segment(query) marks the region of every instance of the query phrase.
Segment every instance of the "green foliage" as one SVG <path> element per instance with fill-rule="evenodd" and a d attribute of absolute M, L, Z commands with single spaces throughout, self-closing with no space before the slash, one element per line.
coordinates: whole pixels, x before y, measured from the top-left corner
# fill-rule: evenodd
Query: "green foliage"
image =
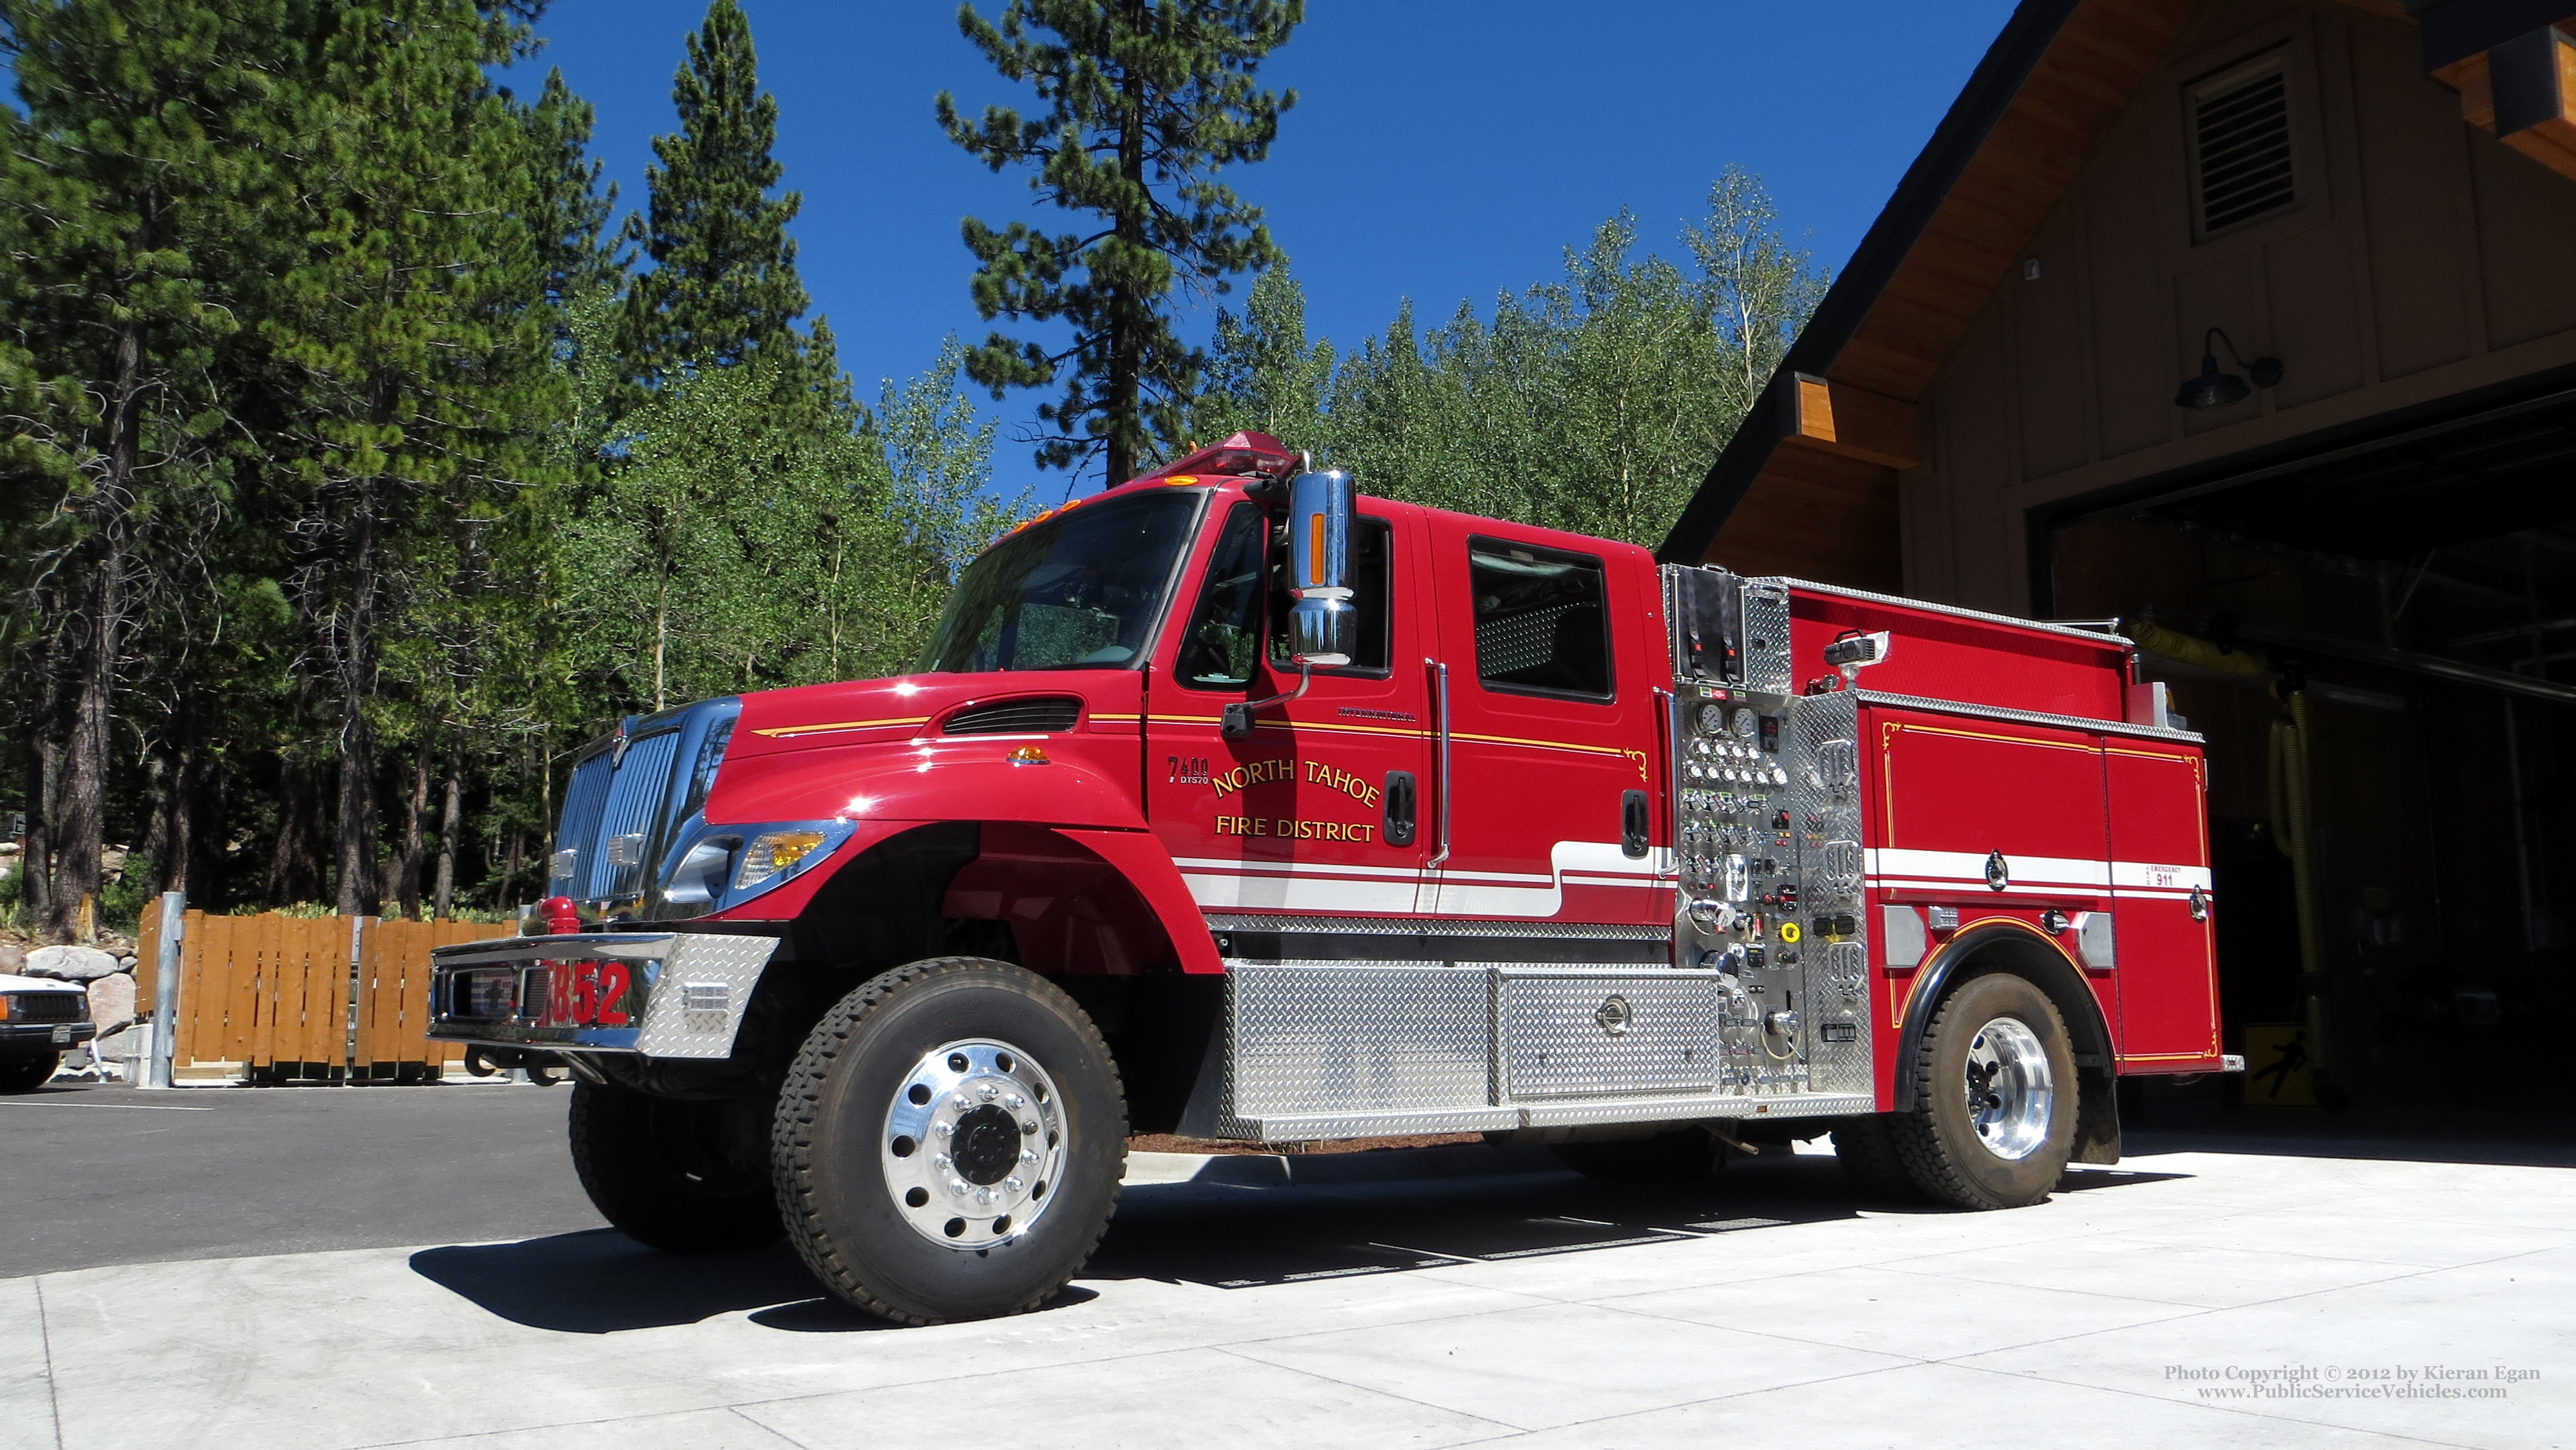
<path fill-rule="evenodd" d="M 1113 484 L 1132 476 L 1156 447 L 1182 437 L 1204 357 L 1173 328 L 1173 288 L 1222 295 L 1234 275 L 1264 267 L 1280 257 L 1260 213 L 1215 177 L 1224 166 L 1262 160 L 1296 94 L 1261 91 L 1253 73 L 1303 19 L 1303 0 L 1010 0 L 997 23 L 962 5 L 960 29 L 1005 79 L 1029 83 L 1046 109 L 1032 116 L 998 106 L 969 122 L 944 90 L 937 99 L 937 119 L 950 138 L 992 169 L 1028 166 L 1032 192 L 1057 208 L 1090 215 L 1085 230 L 1051 234 L 1017 221 L 998 231 L 974 217 L 963 222 L 963 239 L 979 263 L 972 294 L 981 317 L 1069 324 L 1073 336 L 1060 348 L 995 332 L 966 355 L 966 372 L 1000 398 L 1007 388 L 1064 384 L 1058 400 L 1040 407 L 1042 466 L 1071 467 L 1099 455 Z"/>
<path fill-rule="evenodd" d="M 1355 470 L 1367 490 L 1441 507 L 1654 545 L 1659 541 L 1747 410 L 1827 284 L 1805 253 L 1780 239 L 1771 203 L 1756 178 L 1732 168 L 1711 187 L 1708 218 L 1682 232 L 1690 268 L 1652 256 L 1632 261 L 1639 231 L 1625 212 L 1602 224 L 1584 251 L 1568 251 L 1564 278 L 1498 298 L 1489 319 L 1464 303 L 1445 325 L 1422 331 L 1408 302 L 1388 330 L 1338 361 L 1330 343 L 1306 339 L 1301 292 L 1285 267 L 1257 280 L 1244 315 L 1222 314 L 1196 432 L 1204 440 L 1252 426 Z"/>

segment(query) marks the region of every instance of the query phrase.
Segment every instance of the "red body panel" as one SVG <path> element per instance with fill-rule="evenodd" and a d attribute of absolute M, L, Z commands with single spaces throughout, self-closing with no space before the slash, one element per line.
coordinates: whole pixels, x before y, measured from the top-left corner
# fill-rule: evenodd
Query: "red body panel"
<path fill-rule="evenodd" d="M 2121 978 L 2120 1047 L 2123 1070 L 2135 1072 L 2210 1071 L 2221 1054 L 2211 911 L 2204 763 L 2197 748 L 2113 738 L 2105 752 L 2113 857 L 2113 892 Z"/>
<path fill-rule="evenodd" d="M 1650 555 L 1634 546 L 1433 510 L 1428 513 L 1429 559 L 1439 658 L 1447 663 L 1451 748 L 1449 859 L 1427 879 L 1421 909 L 1424 915 L 1618 923 L 1669 921 L 1674 878 L 1659 872 L 1652 851 L 1631 858 L 1621 850 L 1623 794 L 1663 789 L 1656 689 L 1670 681 L 1656 577 Z M 1601 562 L 1606 587 L 1612 694 L 1607 700 L 1497 689 L 1480 678 L 1480 642 L 1467 553 L 1471 538 Z"/>

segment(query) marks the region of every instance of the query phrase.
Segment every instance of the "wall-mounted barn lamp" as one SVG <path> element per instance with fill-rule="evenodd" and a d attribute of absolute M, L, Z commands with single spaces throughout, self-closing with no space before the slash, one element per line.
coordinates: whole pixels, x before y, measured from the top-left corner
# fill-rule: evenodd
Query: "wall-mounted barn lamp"
<path fill-rule="evenodd" d="M 2199 409 L 2226 407 L 2247 398 L 2251 392 L 2246 378 L 2220 371 L 2211 339 L 2224 343 L 2237 366 L 2244 369 L 2254 388 L 2269 388 L 2282 380 L 2283 366 L 2277 358 L 2266 356 L 2246 362 L 2221 328 L 2211 327 L 2204 336 L 2204 355 L 2199 376 L 2186 380 L 2173 399 L 2177 406 Z"/>

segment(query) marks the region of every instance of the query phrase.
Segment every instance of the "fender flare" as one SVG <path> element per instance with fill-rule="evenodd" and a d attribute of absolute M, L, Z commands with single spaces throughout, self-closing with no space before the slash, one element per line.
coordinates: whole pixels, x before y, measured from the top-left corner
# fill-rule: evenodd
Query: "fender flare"
<path fill-rule="evenodd" d="M 2068 1030 L 2080 1085 L 2074 1162 L 2103 1163 L 2119 1161 L 2120 1136 L 2115 1091 L 2116 1055 L 2110 1028 L 2086 979 L 2058 943 L 2019 920 L 1997 919 L 1971 925 L 1940 946 L 1916 973 L 1893 1065 L 1892 1110 L 1909 1113 L 1917 1108 L 1913 1077 L 1906 1067 L 1915 1060 L 1930 1020 L 1955 979 L 1991 964 L 2026 979 L 2052 1000 Z"/>
<path fill-rule="evenodd" d="M 1160 922 L 1172 944 L 1184 974 L 1221 974 L 1225 969 L 1195 898 L 1159 838 L 1149 832 L 1083 829 L 1058 825 L 1053 832 L 1101 858 L 1128 880 Z"/>

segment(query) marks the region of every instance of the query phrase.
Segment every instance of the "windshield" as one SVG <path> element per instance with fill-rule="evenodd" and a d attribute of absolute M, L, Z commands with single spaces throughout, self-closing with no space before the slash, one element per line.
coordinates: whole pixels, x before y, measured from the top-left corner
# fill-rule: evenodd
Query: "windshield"
<path fill-rule="evenodd" d="M 1177 559 L 1203 494 L 1177 489 L 1068 511 L 1005 538 L 967 566 L 919 663 L 916 672 L 982 672 L 1127 667 L 1138 662 L 1161 611 Z"/>

